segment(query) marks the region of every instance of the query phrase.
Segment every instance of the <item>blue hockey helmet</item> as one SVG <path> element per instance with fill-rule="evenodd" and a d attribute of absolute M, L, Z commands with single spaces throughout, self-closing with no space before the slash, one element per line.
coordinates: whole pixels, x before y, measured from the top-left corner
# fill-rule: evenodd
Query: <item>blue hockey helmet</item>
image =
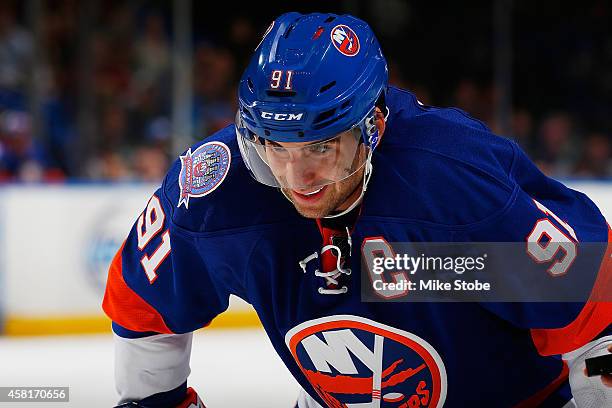
<path fill-rule="evenodd" d="M 239 83 L 239 109 L 236 116 L 236 131 L 243 159 L 257 180 L 267 185 L 291 188 L 309 188 L 333 183 L 350 176 L 368 162 L 378 141 L 378 131 L 374 123 L 374 109 L 377 102 L 384 97 L 388 84 L 387 65 L 379 44 L 373 32 L 365 22 L 349 15 L 286 13 L 272 23 L 255 52 Z M 302 170 L 296 170 L 295 166 L 289 171 L 284 167 L 301 160 Z"/>

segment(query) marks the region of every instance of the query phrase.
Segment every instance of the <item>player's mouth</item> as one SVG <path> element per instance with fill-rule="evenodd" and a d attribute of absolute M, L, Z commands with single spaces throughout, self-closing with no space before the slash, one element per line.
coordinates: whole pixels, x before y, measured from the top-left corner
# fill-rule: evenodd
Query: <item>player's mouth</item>
<path fill-rule="evenodd" d="M 310 203 L 316 202 L 318 200 L 322 197 L 327 187 L 328 186 L 324 186 L 317 189 L 303 190 L 299 191 L 291 190 L 293 197 L 299 201 L 299 202 Z"/>

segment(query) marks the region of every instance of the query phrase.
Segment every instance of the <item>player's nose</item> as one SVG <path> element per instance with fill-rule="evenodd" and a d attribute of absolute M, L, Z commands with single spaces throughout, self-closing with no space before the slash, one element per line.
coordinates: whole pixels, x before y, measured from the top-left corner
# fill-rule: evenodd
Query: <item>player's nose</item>
<path fill-rule="evenodd" d="M 287 181 L 291 188 L 300 188 L 311 187 L 315 180 L 316 173 L 312 167 L 308 165 L 308 160 L 292 160 L 286 163 L 286 173 Z"/>

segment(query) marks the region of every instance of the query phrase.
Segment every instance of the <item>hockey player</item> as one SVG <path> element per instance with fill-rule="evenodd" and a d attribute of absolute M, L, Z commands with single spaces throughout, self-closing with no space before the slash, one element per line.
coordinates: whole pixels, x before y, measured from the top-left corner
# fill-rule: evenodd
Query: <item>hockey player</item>
<path fill-rule="evenodd" d="M 265 34 L 239 84 L 239 107 L 235 123 L 191 147 L 176 161 L 138 219 L 110 267 L 103 309 L 112 318 L 116 342 L 116 383 L 122 406 L 149 407 L 203 406 L 194 390 L 187 387 L 192 332 L 205 326 L 226 309 L 231 293 L 252 303 L 276 351 L 303 388 L 297 407 L 447 407 L 612 406 L 611 395 L 601 376 L 587 376 L 584 371 L 586 358 L 608 354 L 612 305 L 594 298 L 578 303 L 464 303 L 361 302 L 360 273 L 363 242 L 378 242 L 384 251 L 388 242 L 529 242 L 517 262 L 540 265 L 544 279 L 557 279 L 546 271 L 554 267 L 559 276 L 571 276 L 578 242 L 609 243 L 611 232 L 598 208 L 585 196 L 543 175 L 514 142 L 494 135 L 484 124 L 456 109 L 425 107 L 410 92 L 388 86 L 387 66 L 377 40 L 366 23 L 348 15 L 288 13 L 276 19 Z M 583 274 L 595 295 L 610 289 L 612 250 L 608 247 Z"/>

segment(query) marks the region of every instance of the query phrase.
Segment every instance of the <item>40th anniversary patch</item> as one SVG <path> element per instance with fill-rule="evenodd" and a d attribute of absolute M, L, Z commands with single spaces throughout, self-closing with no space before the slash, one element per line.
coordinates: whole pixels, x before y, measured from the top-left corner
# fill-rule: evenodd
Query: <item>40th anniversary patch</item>
<path fill-rule="evenodd" d="M 231 160 L 230 150 L 224 143 L 215 141 L 206 143 L 202 145 L 192 152 L 190 148 L 185 155 L 180 156 L 181 164 L 181 170 L 179 176 L 180 197 L 177 207 L 184 205 L 187 210 L 191 197 L 202 197 L 214 191 L 223 181 L 229 171 Z"/>

